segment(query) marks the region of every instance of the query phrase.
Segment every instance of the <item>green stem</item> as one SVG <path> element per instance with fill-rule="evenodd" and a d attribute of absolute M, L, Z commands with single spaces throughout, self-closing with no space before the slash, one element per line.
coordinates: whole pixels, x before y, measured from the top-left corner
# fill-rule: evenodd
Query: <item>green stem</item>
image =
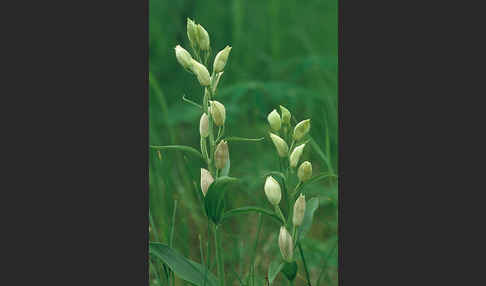
<path fill-rule="evenodd" d="M 215 244 L 216 258 L 218 274 L 218 278 L 220 282 L 220 286 L 225 286 L 224 268 L 223 257 L 222 259 L 221 239 L 221 232 L 215 224 L 213 229 L 214 231 Z"/>
<path fill-rule="evenodd" d="M 203 103 L 203 107 L 209 118 L 209 142 L 210 152 L 208 161 L 208 166 L 209 170 L 213 177 L 214 175 L 215 177 L 214 156 L 215 143 L 214 134 L 214 124 L 212 116 L 210 112 L 208 112 L 209 102 L 209 100 L 211 96 L 211 87 L 207 88 L 205 88 Z"/>
<path fill-rule="evenodd" d="M 279 216 L 282 220 L 284 226 L 286 224 L 286 220 L 279 206 L 277 205 L 275 205 L 275 211 Z"/>
<path fill-rule="evenodd" d="M 312 286 L 311 283 L 310 277 L 306 262 L 302 248 L 300 243 L 297 244 L 303 263 L 306 276 L 307 281 L 309 286 Z"/>

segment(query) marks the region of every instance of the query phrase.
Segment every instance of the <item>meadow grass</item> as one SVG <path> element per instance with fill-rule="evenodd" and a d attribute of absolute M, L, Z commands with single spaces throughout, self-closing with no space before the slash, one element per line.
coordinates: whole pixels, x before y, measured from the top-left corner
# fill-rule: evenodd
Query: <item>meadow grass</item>
<path fill-rule="evenodd" d="M 251 138 L 264 137 L 268 131 L 267 115 L 280 104 L 285 105 L 299 119 L 312 118 L 311 140 L 301 159 L 312 161 L 314 174 L 329 173 L 327 178 L 305 188 L 307 197 L 318 197 L 320 204 L 315 214 L 312 227 L 301 245 L 312 285 L 337 285 L 337 221 L 338 217 L 337 172 L 338 168 L 337 59 L 337 1 L 251 1 L 172 1 L 150 0 L 149 15 L 149 141 L 151 145 L 187 145 L 199 149 L 199 110 L 182 100 L 183 96 L 196 102 L 201 102 L 203 91 L 197 80 L 182 69 L 174 56 L 174 47 L 179 44 L 189 47 L 186 35 L 186 17 L 193 18 L 210 32 L 214 54 L 229 43 L 233 48 L 220 85 L 218 98 L 226 107 L 226 135 Z M 181 152 L 167 152 L 149 149 L 150 240 L 169 244 L 183 255 L 208 267 L 212 273 L 217 273 L 212 235 L 199 192 L 199 174 L 202 163 Z M 221 236 L 227 285 L 264 285 L 269 266 L 280 254 L 277 242 L 279 223 L 265 216 L 254 213 L 227 218 Z M 231 175 L 240 178 L 242 183 L 230 191 L 231 200 L 227 200 L 226 209 L 254 206 L 271 209 L 263 190 L 266 172 L 279 169 L 279 162 L 272 142 L 267 139 L 256 143 L 234 142 L 231 146 Z M 164 278 L 171 271 L 161 264 L 150 260 L 150 285 L 168 285 L 173 282 Z M 296 254 L 299 271 L 294 285 L 305 285 L 306 277 L 303 260 Z M 280 274 L 275 278 L 274 285 L 285 285 L 285 278 Z M 174 285 L 190 285 L 177 277 L 173 281 Z"/>

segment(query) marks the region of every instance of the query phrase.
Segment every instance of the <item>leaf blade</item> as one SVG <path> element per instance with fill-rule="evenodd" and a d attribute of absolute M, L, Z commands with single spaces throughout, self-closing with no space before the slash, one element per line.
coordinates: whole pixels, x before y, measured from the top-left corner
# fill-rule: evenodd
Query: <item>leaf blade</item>
<path fill-rule="evenodd" d="M 162 146 L 150 145 L 149 147 L 153 149 L 162 150 L 176 150 L 186 152 L 198 157 L 204 160 L 203 156 L 202 155 L 199 151 L 194 148 L 188 146 L 180 145 L 168 145 Z"/>
<path fill-rule="evenodd" d="M 282 263 L 278 260 L 273 260 L 269 266 L 268 273 L 268 277 L 269 285 L 273 285 L 272 284 L 279 272 L 283 269 L 284 265 L 284 263 Z"/>
<path fill-rule="evenodd" d="M 319 199 L 316 197 L 306 202 L 306 206 L 303 220 L 301 225 L 298 230 L 298 240 L 300 241 L 306 234 L 309 230 L 311 228 L 313 219 L 314 213 L 317 209 L 319 205 Z"/>
<path fill-rule="evenodd" d="M 153 255 L 161 260 L 181 279 L 199 286 L 203 285 L 205 279 L 204 272 L 204 267 L 200 264 L 191 260 L 186 258 L 175 250 L 164 244 L 160 243 L 153 242 L 149 242 L 149 254 Z M 214 275 L 206 269 L 206 275 L 207 279 L 206 284 L 208 286 L 218 286 L 218 281 Z"/>

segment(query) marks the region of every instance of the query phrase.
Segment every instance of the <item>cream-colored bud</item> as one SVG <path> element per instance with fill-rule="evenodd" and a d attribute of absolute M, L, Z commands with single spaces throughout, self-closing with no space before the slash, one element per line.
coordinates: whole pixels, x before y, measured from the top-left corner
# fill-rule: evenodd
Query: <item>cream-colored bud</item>
<path fill-rule="evenodd" d="M 304 217 L 306 204 L 305 197 L 305 196 L 301 194 L 294 204 L 293 221 L 293 225 L 296 226 L 300 226 L 302 223 Z"/>
<path fill-rule="evenodd" d="M 217 169 L 223 169 L 225 166 L 229 158 L 229 153 L 228 146 L 227 142 L 223 140 L 217 146 L 214 155 L 215 165 Z"/>
<path fill-rule="evenodd" d="M 190 68 L 192 65 L 192 60 L 193 60 L 189 52 L 183 48 L 179 45 L 178 44 L 175 48 L 175 52 L 177 61 L 186 69 L 190 69 Z"/>
<path fill-rule="evenodd" d="M 191 61 L 192 64 L 191 69 L 195 75 L 196 75 L 199 82 L 202 86 L 209 86 L 210 84 L 210 76 L 208 71 L 206 67 L 200 63 L 193 59 Z"/>
<path fill-rule="evenodd" d="M 285 106 L 280 105 L 280 109 L 282 114 L 282 122 L 285 124 L 290 124 L 291 114 L 289 110 L 284 107 Z"/>
<path fill-rule="evenodd" d="M 281 126 L 281 120 L 280 116 L 276 110 L 274 109 L 267 117 L 267 119 L 271 128 L 275 131 L 276 131 L 280 130 Z"/>
<path fill-rule="evenodd" d="M 209 133 L 209 118 L 206 113 L 203 113 L 200 119 L 200 133 L 201 137 L 205 137 L 204 138 L 208 137 Z"/>
<path fill-rule="evenodd" d="M 197 29 L 197 25 L 189 18 L 187 18 L 187 35 L 189 40 L 191 44 L 194 48 L 197 48 L 198 34 Z"/>
<path fill-rule="evenodd" d="M 215 58 L 213 65 L 213 72 L 218 73 L 223 71 L 230 53 L 232 47 L 228 46 L 227 45 L 224 49 L 219 52 L 218 53 Z"/>
<path fill-rule="evenodd" d="M 297 165 L 303 152 L 305 145 L 306 144 L 302 144 L 296 147 L 295 147 L 290 156 L 290 167 L 295 168 Z"/>
<path fill-rule="evenodd" d="M 208 32 L 199 24 L 197 26 L 197 33 L 198 45 L 200 49 L 204 51 L 208 51 L 210 47 L 210 41 Z"/>
<path fill-rule="evenodd" d="M 272 205 L 278 205 L 281 199 L 281 189 L 279 184 L 272 176 L 268 176 L 265 182 L 264 189 L 267 198 Z"/>
<path fill-rule="evenodd" d="M 204 197 L 205 196 L 210 186 L 214 181 L 214 180 L 210 172 L 207 170 L 203 168 L 201 168 L 201 189 L 203 193 Z"/>
<path fill-rule="evenodd" d="M 210 107 L 211 107 L 210 111 L 215 124 L 217 125 L 215 126 L 223 126 L 225 122 L 225 109 L 224 105 L 217 101 L 210 101 Z"/>
<path fill-rule="evenodd" d="M 293 138 L 298 141 L 299 140 L 305 135 L 309 132 L 310 128 L 310 119 L 308 119 L 300 122 L 296 125 L 294 129 Z"/>
<path fill-rule="evenodd" d="M 292 238 L 290 234 L 284 226 L 281 226 L 279 236 L 278 242 L 281 254 L 282 254 L 283 259 L 287 262 L 292 262 L 293 258 L 293 242 Z"/>
<path fill-rule="evenodd" d="M 270 133 L 270 136 L 277 150 L 279 156 L 282 157 L 286 157 L 288 154 L 288 146 L 286 142 L 280 137 L 272 133 Z"/>
<path fill-rule="evenodd" d="M 308 181 L 312 176 L 312 164 L 308 161 L 304 161 L 300 166 L 297 173 L 299 180 L 303 182 Z"/>

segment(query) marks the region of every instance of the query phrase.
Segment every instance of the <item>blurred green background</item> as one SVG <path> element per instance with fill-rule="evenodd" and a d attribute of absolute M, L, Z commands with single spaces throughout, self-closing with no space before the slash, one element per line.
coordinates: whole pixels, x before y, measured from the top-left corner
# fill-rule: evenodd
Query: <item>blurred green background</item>
<path fill-rule="evenodd" d="M 267 114 L 280 104 L 288 108 L 298 121 L 311 118 L 311 135 L 316 142 L 307 146 L 301 161 L 312 161 L 314 174 L 327 173 L 338 175 L 338 124 L 337 103 L 338 35 L 337 0 L 310 0 L 306 1 L 288 0 L 208 0 L 204 1 L 184 0 L 173 1 L 149 0 L 149 67 L 150 77 L 149 100 L 149 140 L 151 145 L 189 145 L 199 150 L 199 119 L 201 114 L 198 109 L 182 101 L 183 95 L 199 104 L 202 100 L 202 90 L 195 77 L 184 71 L 175 59 L 174 48 L 178 43 L 190 52 L 186 31 L 186 17 L 192 18 L 209 32 L 213 56 L 227 45 L 233 47 L 218 89 L 218 100 L 226 106 L 226 135 L 252 138 L 267 137 L 263 142 L 235 142 L 230 144 L 231 176 L 243 178 L 242 184 L 227 195 L 227 209 L 246 206 L 257 206 L 272 209 L 263 192 L 264 173 L 278 168 L 278 159 L 273 144 L 268 139 Z M 175 219 L 174 247 L 187 257 L 200 262 L 198 234 L 205 240 L 207 236 L 207 223 L 198 193 L 201 163 L 178 152 L 160 152 L 149 150 L 150 217 L 154 227 L 150 230 L 150 240 L 167 243 L 175 200 L 178 204 Z M 253 260 L 257 277 L 256 285 L 262 285 L 270 262 L 280 256 L 277 241 L 279 226 L 269 218 L 263 217 L 263 225 L 254 256 L 253 252 L 258 224 L 258 214 L 236 216 L 223 225 L 223 239 L 228 285 L 239 285 L 237 276 L 245 278 Z M 327 179 L 305 188 L 306 198 L 319 197 L 320 203 L 310 232 L 302 244 L 311 276 L 312 285 L 337 285 L 337 231 L 338 210 L 337 179 Z M 295 285 L 306 285 L 302 261 L 298 258 L 299 270 Z M 285 285 L 280 273 L 273 285 Z M 176 285 L 185 285 L 183 281 L 178 280 Z"/>

